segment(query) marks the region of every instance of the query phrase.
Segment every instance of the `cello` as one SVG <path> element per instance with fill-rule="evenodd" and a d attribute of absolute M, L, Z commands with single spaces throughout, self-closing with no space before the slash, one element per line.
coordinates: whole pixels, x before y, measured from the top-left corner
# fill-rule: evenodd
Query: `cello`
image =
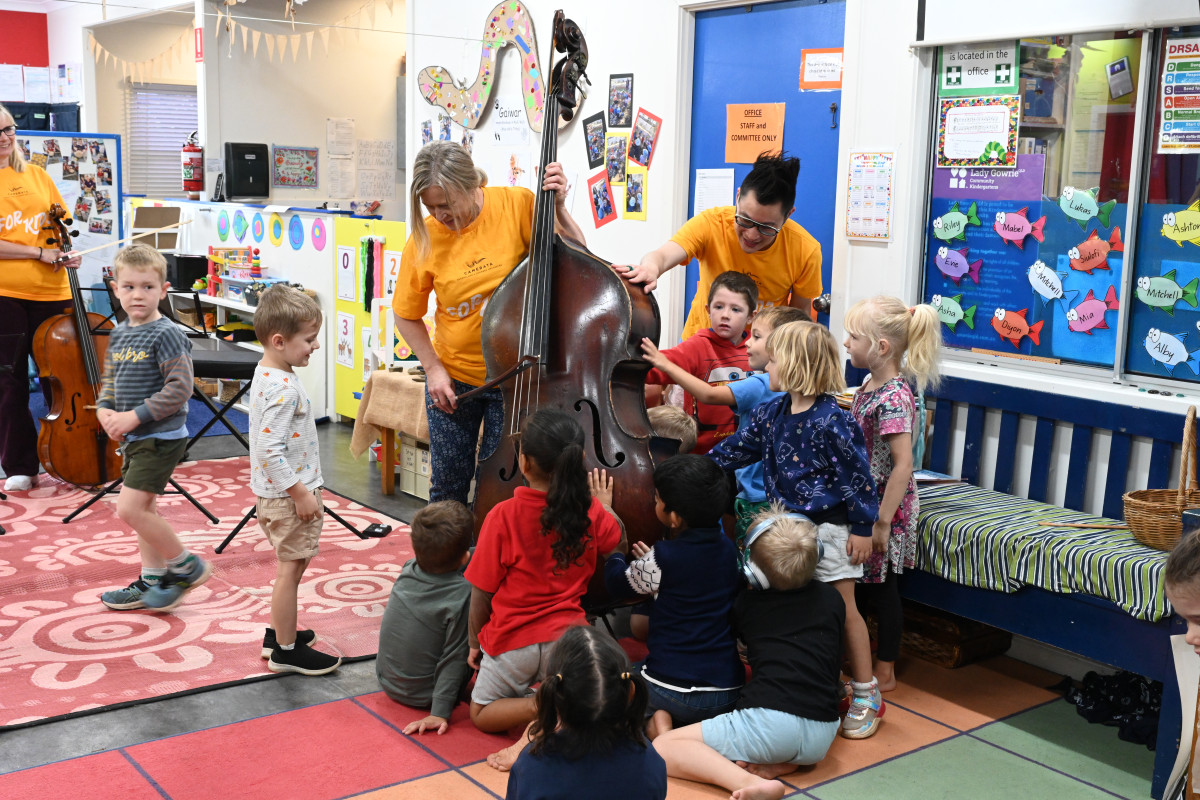
<path fill-rule="evenodd" d="M 72 296 L 72 312 L 58 315 L 43 322 L 35 332 L 32 348 L 41 379 L 51 387 L 52 403 L 46 416 L 42 418 L 38 439 L 39 459 L 46 472 L 64 482 L 89 488 L 105 484 L 121 475 L 122 462 L 117 443 L 109 439 L 98 419 L 95 407 L 100 392 L 101 370 L 108 343 L 107 333 L 93 333 L 113 328 L 112 322 L 102 315 L 85 311 L 76 270 L 66 267 Z M 52 204 L 47 226 L 53 233 L 48 242 L 64 253 L 69 252 L 72 233 L 65 223 L 66 211 L 57 204 Z"/>
<path fill-rule="evenodd" d="M 523 479 L 518 466 L 517 438 L 522 421 L 539 408 L 554 407 L 574 416 L 585 432 L 585 469 L 604 468 L 614 478 L 613 509 L 626 526 L 629 541 L 655 542 L 663 529 L 654 512 L 653 468 L 657 460 L 673 455 L 678 443 L 654 436 L 646 411 L 643 388 L 650 365 L 641 356 L 640 343 L 643 337 L 658 341 L 661 320 L 655 298 L 621 280 L 606 261 L 554 233 L 554 193 L 538 187 L 529 255 L 502 281 L 490 297 L 482 322 L 483 351 L 489 380 L 469 395 L 500 384 L 502 388 L 505 426 L 496 450 L 479 464 L 474 506 L 477 532 L 490 508 L 511 497 Z M 581 31 L 559 11 L 554 16 L 553 49 L 567 55 L 554 67 L 545 120 L 574 117 L 575 91 L 587 65 L 587 48 Z M 543 125 L 540 175 L 557 157 L 557 123 Z M 606 597 L 599 571 L 592 581 L 584 607 L 593 608 Z"/>

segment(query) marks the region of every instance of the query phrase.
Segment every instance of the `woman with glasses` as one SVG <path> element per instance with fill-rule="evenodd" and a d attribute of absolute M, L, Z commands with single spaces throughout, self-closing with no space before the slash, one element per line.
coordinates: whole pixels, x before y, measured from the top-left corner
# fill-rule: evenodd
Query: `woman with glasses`
<path fill-rule="evenodd" d="M 67 207 L 51 178 L 43 169 L 26 162 L 16 141 L 16 126 L 12 114 L 0 104 L 0 466 L 7 478 L 3 487 L 8 492 L 27 491 L 34 486 L 39 469 L 36 428 L 30 412 L 27 367 L 33 335 L 43 320 L 71 309 L 71 296 L 65 268 L 78 268 L 81 258 L 69 252 L 67 261 L 56 261 L 63 255 L 57 246 L 48 244 L 49 232 L 44 229 L 52 203 Z M 48 386 L 42 388 L 49 405 Z"/>
<path fill-rule="evenodd" d="M 781 154 L 761 153 L 739 189 L 735 206 L 712 208 L 690 219 L 668 242 L 643 257 L 640 264 L 613 266 L 617 272 L 632 283 L 644 284 L 646 292 L 653 290 L 664 272 L 695 259 L 699 260 L 699 281 L 682 337 L 686 339 L 710 324 L 705 305 L 712 279 L 728 269 L 749 275 L 759 287 L 759 306 L 788 305 L 808 310 L 812 299 L 822 293 L 820 244 L 801 226 L 789 218 L 794 209 L 795 190 L 800 161 Z"/>

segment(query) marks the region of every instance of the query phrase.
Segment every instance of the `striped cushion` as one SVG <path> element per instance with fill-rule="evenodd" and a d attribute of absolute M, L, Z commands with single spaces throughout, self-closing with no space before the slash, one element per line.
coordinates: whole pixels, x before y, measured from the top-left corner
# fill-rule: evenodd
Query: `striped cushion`
<path fill-rule="evenodd" d="M 1167 554 L 1140 544 L 1128 531 L 1040 527 L 1039 521 L 1114 524 L 1118 522 L 964 484 L 919 486 L 919 507 L 917 567 L 960 584 L 1012 593 L 1027 584 L 1063 594 L 1078 592 L 1109 600 L 1139 620 L 1158 621 L 1171 613 L 1163 588 L 1162 574 Z"/>

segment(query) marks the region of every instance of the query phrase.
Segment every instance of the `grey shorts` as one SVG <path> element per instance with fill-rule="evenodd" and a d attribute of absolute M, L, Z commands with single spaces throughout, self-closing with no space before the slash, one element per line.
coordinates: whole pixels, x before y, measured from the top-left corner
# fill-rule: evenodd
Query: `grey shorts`
<path fill-rule="evenodd" d="M 529 687 L 545 678 L 550 652 L 555 642 L 545 642 L 530 645 L 506 652 L 494 657 L 482 651 L 479 672 L 473 689 L 471 701 L 484 706 L 498 699 L 526 697 L 534 693 Z"/>
<path fill-rule="evenodd" d="M 828 583 L 845 579 L 857 579 L 862 577 L 863 565 L 852 565 L 846 551 L 848 540 L 851 534 L 848 526 L 830 523 L 823 523 L 818 526 L 818 537 L 823 546 L 823 554 L 817 564 L 814 576 L 817 581 Z"/>
<path fill-rule="evenodd" d="M 840 726 L 838 721 L 820 722 L 769 709 L 756 708 L 737 710 L 700 722 L 704 742 L 731 761 L 743 761 L 754 764 L 814 764 L 824 758 Z"/>
<path fill-rule="evenodd" d="M 158 494 L 162 494 L 174 470 L 185 453 L 189 442 L 187 438 L 171 439 L 145 438 L 125 442 L 122 446 L 123 461 L 122 470 L 124 485 L 132 489 Z"/>

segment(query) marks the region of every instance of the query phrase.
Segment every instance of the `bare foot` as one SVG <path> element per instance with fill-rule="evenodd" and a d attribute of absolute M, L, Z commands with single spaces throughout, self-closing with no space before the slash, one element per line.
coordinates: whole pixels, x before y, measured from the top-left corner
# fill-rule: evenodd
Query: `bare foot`
<path fill-rule="evenodd" d="M 673 722 L 669 713 L 664 710 L 660 709 L 655 711 L 651 718 L 646 725 L 646 733 L 647 737 L 651 742 L 659 736 L 673 729 Z"/>
<path fill-rule="evenodd" d="M 505 772 L 509 771 L 528 743 L 527 738 L 523 737 L 521 739 L 509 746 L 495 753 L 488 755 L 486 760 L 488 765 L 494 769 L 501 772 Z"/>
<path fill-rule="evenodd" d="M 737 766 L 758 777 L 768 781 L 793 772 L 797 769 L 796 765 L 788 763 L 770 764 L 757 764 L 740 761 L 734 761 Z"/>
<path fill-rule="evenodd" d="M 731 794 L 731 800 L 780 800 L 786 792 L 786 785 L 776 780 L 769 780 L 739 789 Z"/>
<path fill-rule="evenodd" d="M 874 673 L 880 692 L 889 692 L 895 690 L 898 685 L 895 673 L 895 666 L 894 662 L 890 662 L 876 661 L 874 667 Z"/>

